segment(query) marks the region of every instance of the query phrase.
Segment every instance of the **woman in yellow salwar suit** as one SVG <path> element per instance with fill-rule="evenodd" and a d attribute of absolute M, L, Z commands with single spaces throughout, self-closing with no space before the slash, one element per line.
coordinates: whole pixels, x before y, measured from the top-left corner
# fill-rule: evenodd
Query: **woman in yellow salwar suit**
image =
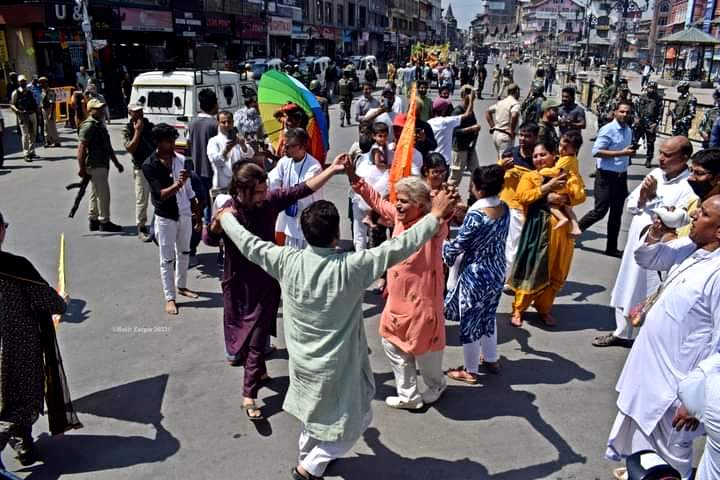
<path fill-rule="evenodd" d="M 569 223 L 555 230 L 558 220 L 549 212 L 548 199 L 556 204 L 563 195 L 566 203 L 574 207 L 586 200 L 582 178 L 571 170 L 553 178 L 545 178 L 539 171 L 555 166 L 557 158 L 554 145 L 545 145 L 541 143 L 536 146 L 533 153 L 533 163 L 536 169 L 523 175 L 517 187 L 515 200 L 523 207 L 526 219 L 520 239 L 517 253 L 510 278 L 510 283 L 515 291 L 512 321 L 513 326 L 520 327 L 523 321 L 522 314 L 532 303 L 535 307 L 544 323 L 549 326 L 555 325 L 555 321 L 550 313 L 556 296 L 564 284 L 571 266 L 575 241 L 571 236 Z"/>

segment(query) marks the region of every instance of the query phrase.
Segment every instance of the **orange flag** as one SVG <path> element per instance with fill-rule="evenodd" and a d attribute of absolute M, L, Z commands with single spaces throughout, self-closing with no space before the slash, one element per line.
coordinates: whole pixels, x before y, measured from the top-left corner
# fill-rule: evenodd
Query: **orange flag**
<path fill-rule="evenodd" d="M 389 184 L 390 202 L 394 203 L 396 200 L 395 184 L 401 179 L 411 174 L 415 140 L 416 110 L 416 87 L 414 84 L 411 91 L 410 102 L 408 112 L 401 136 L 397 142 L 392 165 L 389 175 Z"/>

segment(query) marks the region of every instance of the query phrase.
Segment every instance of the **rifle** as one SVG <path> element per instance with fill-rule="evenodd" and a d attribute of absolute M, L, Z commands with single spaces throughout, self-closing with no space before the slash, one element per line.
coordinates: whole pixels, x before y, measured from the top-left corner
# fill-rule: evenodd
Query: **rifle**
<path fill-rule="evenodd" d="M 82 178 L 81 182 L 72 183 L 66 186 L 66 190 L 78 189 L 78 192 L 75 198 L 72 206 L 69 213 L 69 218 L 73 218 L 75 214 L 79 207 L 81 201 L 85 194 L 87 187 L 90 182 L 90 175 Z"/>

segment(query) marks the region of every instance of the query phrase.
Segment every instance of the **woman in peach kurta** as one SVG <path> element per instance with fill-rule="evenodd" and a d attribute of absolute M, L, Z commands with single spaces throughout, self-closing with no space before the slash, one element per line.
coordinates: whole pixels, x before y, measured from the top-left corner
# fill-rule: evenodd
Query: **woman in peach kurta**
<path fill-rule="evenodd" d="M 390 269 L 387 276 L 387 302 L 381 317 L 379 332 L 383 339 L 383 346 L 393 369 L 399 395 L 386 398 L 386 405 L 395 408 L 415 409 L 436 401 L 445 389 L 446 383 L 442 370 L 442 355 L 445 345 L 445 331 L 443 307 L 444 279 L 441 251 L 443 242 L 449 234 L 447 223 L 443 223 L 435 236 L 416 253 L 403 262 Z M 409 228 L 429 210 L 430 200 L 430 189 L 424 181 L 416 177 L 405 178 L 396 184 L 397 200 L 395 205 L 385 200 L 353 172 L 348 172 L 352 187 L 372 209 L 394 224 L 392 236 L 397 236 Z M 420 395 L 417 387 L 416 368 L 418 368 L 428 389 Z"/>
<path fill-rule="evenodd" d="M 515 200 L 523 207 L 526 219 L 520 239 L 517 255 L 513 266 L 510 282 L 515 291 L 512 324 L 518 327 L 522 325 L 522 314 L 532 303 L 545 323 L 550 326 L 556 323 L 550 313 L 556 296 L 564 284 L 571 266 L 575 242 L 570 233 L 570 224 L 554 229 L 558 221 L 548 210 L 547 197 L 560 190 L 569 197 L 565 201 L 573 207 L 585 201 L 585 193 L 582 179 L 572 171 L 558 177 L 547 179 L 542 176 L 538 170 L 551 167 L 556 163 L 556 154 L 552 147 L 540 144 L 535 147 L 533 155 L 533 163 L 537 170 L 528 172 L 523 175 L 517 187 Z"/>

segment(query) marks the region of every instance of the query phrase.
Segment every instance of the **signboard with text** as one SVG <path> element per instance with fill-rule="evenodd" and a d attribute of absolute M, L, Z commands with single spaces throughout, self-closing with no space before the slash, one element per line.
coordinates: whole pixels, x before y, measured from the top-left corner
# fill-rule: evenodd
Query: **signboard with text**
<path fill-rule="evenodd" d="M 173 32 L 172 12 L 168 11 L 145 10 L 130 8 L 120 8 L 119 11 L 121 22 L 121 29 L 129 31 L 143 31 L 166 32 Z"/>
<path fill-rule="evenodd" d="M 229 35 L 232 34 L 232 25 L 231 18 L 228 16 L 206 14 L 205 23 L 205 28 L 208 33 L 220 33 Z"/>
<path fill-rule="evenodd" d="M 267 32 L 266 24 L 264 22 L 261 18 L 253 16 L 236 16 L 236 31 L 239 38 L 247 40 L 262 40 L 266 38 Z"/>
<path fill-rule="evenodd" d="M 291 36 L 293 27 L 291 18 L 271 16 L 268 26 L 268 30 L 270 35 L 287 36 Z"/>

